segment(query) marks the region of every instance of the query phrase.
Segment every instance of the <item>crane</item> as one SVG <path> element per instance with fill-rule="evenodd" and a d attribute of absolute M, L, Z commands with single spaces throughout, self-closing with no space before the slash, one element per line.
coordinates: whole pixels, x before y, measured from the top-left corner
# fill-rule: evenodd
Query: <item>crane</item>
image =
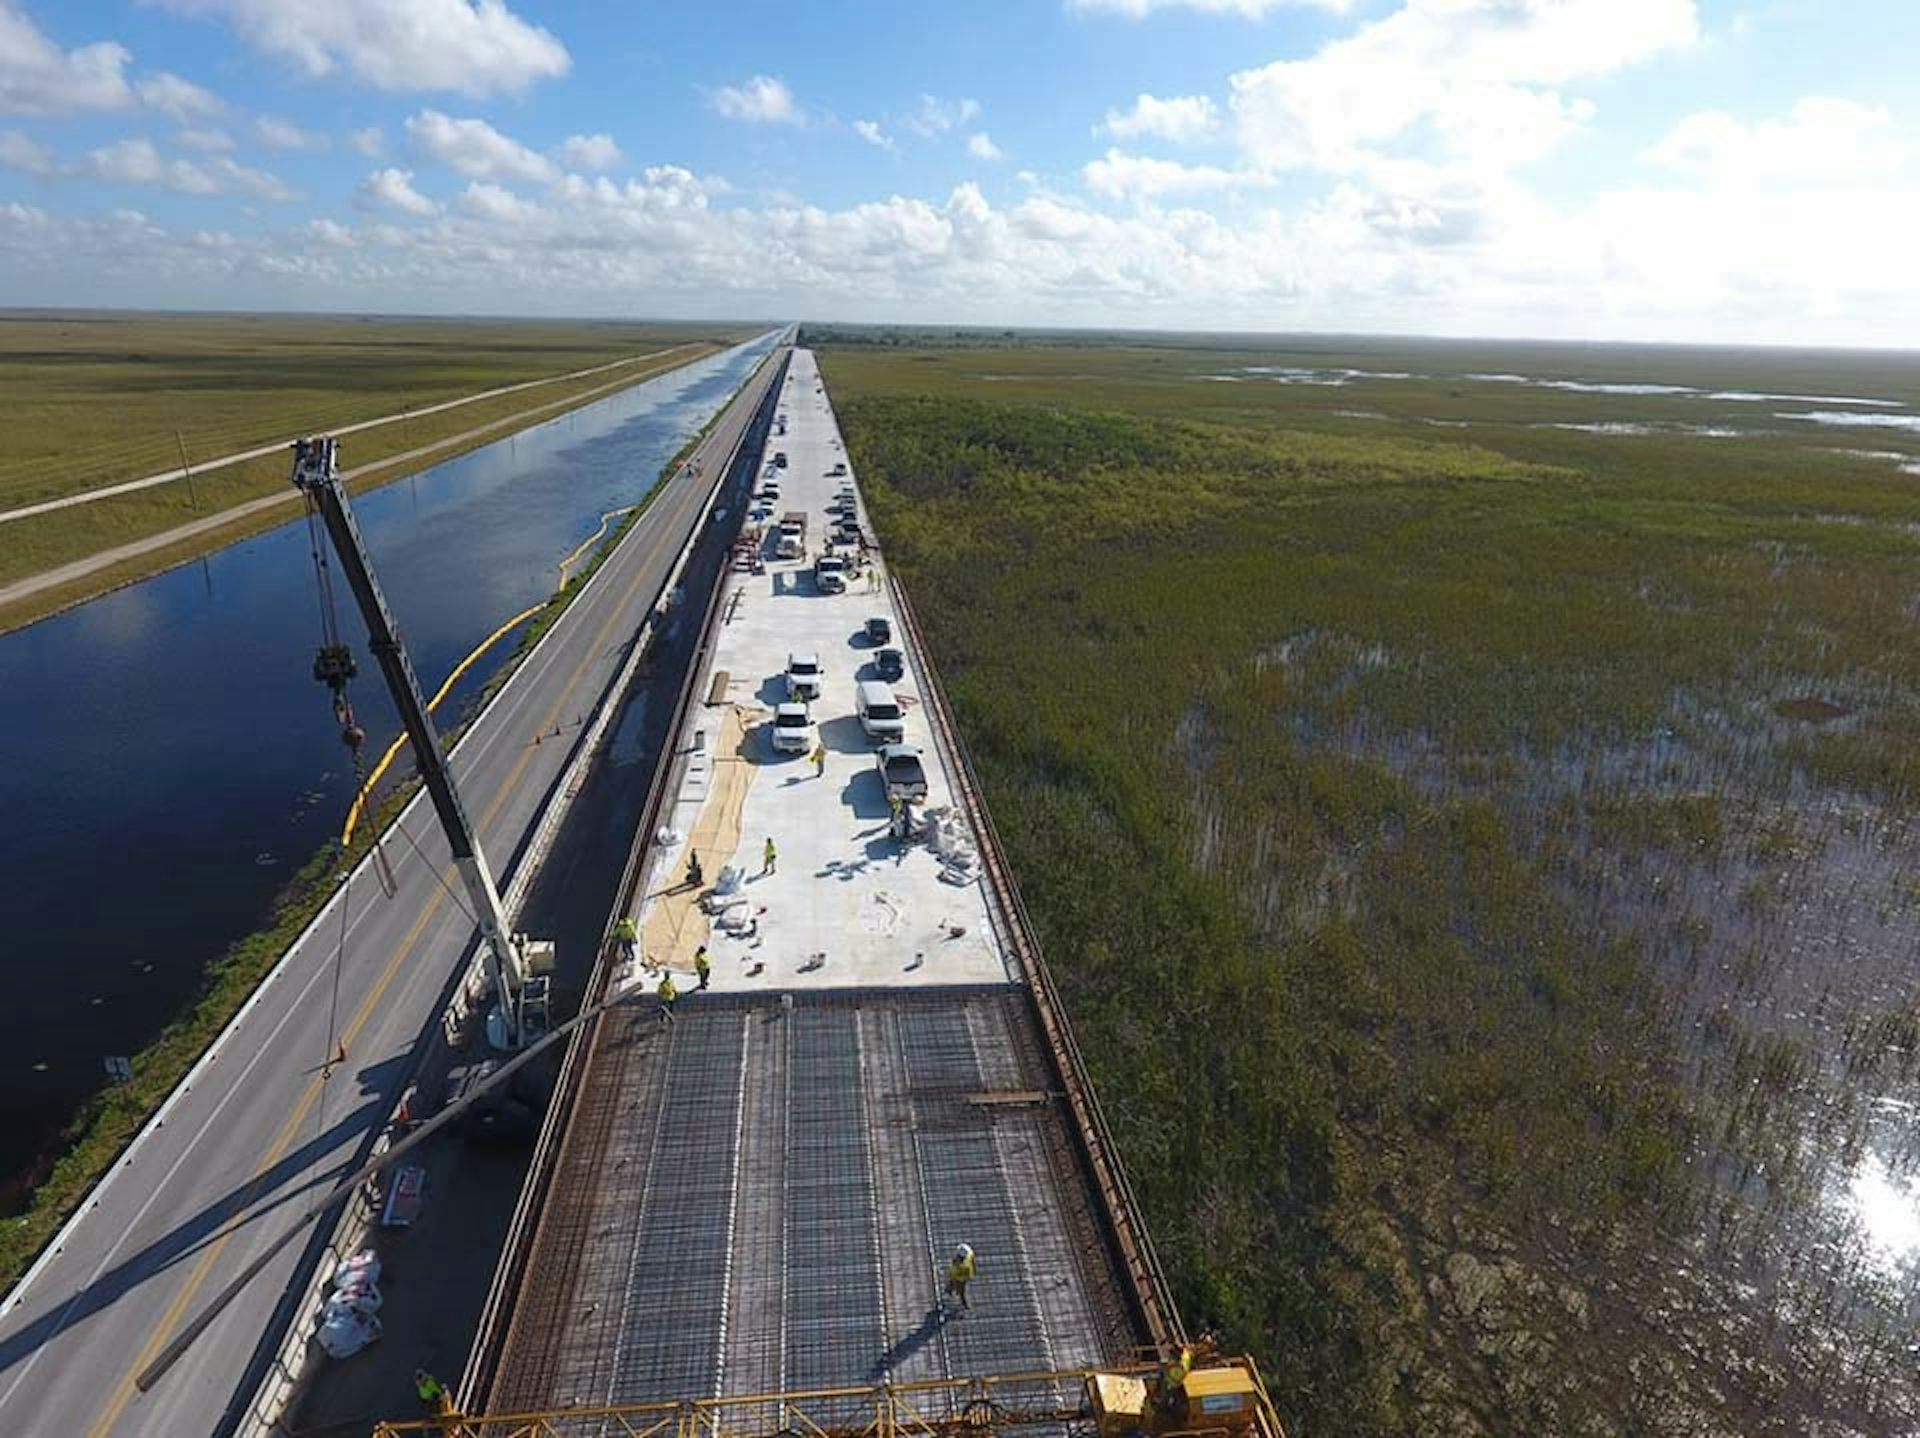
<path fill-rule="evenodd" d="M 507 1052 L 518 1049 L 545 1029 L 553 944 L 511 932 L 496 884 L 465 809 L 417 679 L 359 531 L 338 468 L 337 439 L 325 435 L 295 442 L 292 484 L 306 499 L 309 515 L 323 525 L 368 628 L 368 644 L 401 716 L 423 781 L 447 840 L 481 937 L 495 1004 L 487 1019 L 488 1041 Z M 316 542 L 316 563 L 320 570 L 324 633 L 314 666 L 315 677 L 332 691 L 344 742 L 357 753 L 366 736 L 353 719 L 345 688 L 357 670 L 349 648 L 339 637 L 331 612 L 331 592 Z"/>

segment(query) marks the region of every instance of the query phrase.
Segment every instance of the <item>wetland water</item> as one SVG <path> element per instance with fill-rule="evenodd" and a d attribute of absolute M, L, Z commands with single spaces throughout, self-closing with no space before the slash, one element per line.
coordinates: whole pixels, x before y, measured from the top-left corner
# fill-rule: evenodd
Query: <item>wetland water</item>
<path fill-rule="evenodd" d="M 0 1065 L 0 1176 L 11 1196 L 82 1100 L 105 1080 L 104 1057 L 135 1053 L 191 1001 L 206 965 L 268 917 L 275 894 L 341 825 L 353 779 L 324 691 L 310 676 L 320 615 L 305 523 L 301 519 L 0 638 L 1 801 L 5 883 L 0 892 L 12 1040 Z M 558 561 L 595 530 L 604 511 L 640 500 L 665 464 L 723 404 L 770 346 L 769 336 L 651 380 L 354 500 L 355 511 L 423 684 L 430 692 L 471 648 L 505 620 L 553 591 Z M 340 583 L 342 627 L 362 663 L 354 699 L 375 759 L 400 727 L 365 649 L 365 627 Z M 440 708 L 443 731 L 472 703 L 498 665 L 480 663 Z M 353 465 L 351 436 L 342 445 L 342 465 Z"/>

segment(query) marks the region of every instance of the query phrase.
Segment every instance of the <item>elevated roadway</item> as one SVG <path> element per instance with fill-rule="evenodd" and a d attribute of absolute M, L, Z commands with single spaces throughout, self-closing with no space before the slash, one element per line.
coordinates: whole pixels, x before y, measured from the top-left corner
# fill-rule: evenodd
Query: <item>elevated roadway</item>
<path fill-rule="evenodd" d="M 472 947 L 473 927 L 430 809 L 416 801 L 385 841 L 398 887 L 389 899 L 364 865 L 333 899 L 0 1309 L 0 1434 L 198 1435 L 218 1432 L 299 1261 L 300 1245 L 288 1249 L 150 1392 L 139 1393 L 134 1380 L 187 1316 L 280 1233 L 276 1209 L 343 1172 L 389 1113 L 421 1035 L 431 1031 Z M 600 704 L 704 510 L 709 491 L 777 367 L 778 351 L 726 410 L 688 468 L 669 479 L 602 569 L 453 750 L 453 768 L 488 853 L 509 884 L 528 838 L 572 755 L 569 742 L 535 742 Z M 329 1073 L 330 1032 L 348 1049 L 348 1062 Z"/>
<path fill-rule="evenodd" d="M 1123 1363 L 1179 1327 L 1031 940 L 910 611 L 881 571 L 871 534 L 844 590 L 815 567 L 830 526 L 867 518 L 813 355 L 798 349 L 789 368 L 764 477 L 771 516 L 804 515 L 810 555 L 783 559 L 767 533 L 758 565 L 727 576 L 661 806 L 627 911 L 640 923 L 642 975 L 623 965 L 613 983 L 671 975 L 682 995 L 673 1011 L 628 1004 L 583 1031 L 577 1077 L 562 1094 L 549 1183 L 498 1276 L 493 1310 L 461 1382 L 464 1408 L 503 1415 L 828 1389 L 810 1421 L 860 1422 L 858 1388 Z M 876 767 L 873 721 L 898 722 L 924 762 L 925 802 L 896 814 Z M 804 746 L 778 749 L 770 742 L 792 655 L 814 658 L 821 673 Z M 965 1310 L 942 1294 L 944 1271 L 957 1243 L 976 1250 L 980 1269 Z M 895 713 L 871 684 L 889 673 Z M 805 1429 L 782 1414 L 767 1429 Z"/>

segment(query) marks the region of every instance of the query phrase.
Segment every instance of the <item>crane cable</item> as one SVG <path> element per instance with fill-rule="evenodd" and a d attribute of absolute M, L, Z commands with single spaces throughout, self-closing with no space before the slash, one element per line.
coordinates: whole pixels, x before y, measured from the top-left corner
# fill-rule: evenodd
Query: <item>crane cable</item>
<path fill-rule="evenodd" d="M 333 583 L 320 530 L 319 507 L 310 491 L 306 496 L 306 515 L 311 556 L 314 565 L 321 621 L 321 644 L 314 659 L 313 676 L 331 691 L 333 716 L 341 726 L 341 739 L 350 751 L 354 773 L 353 795 L 358 796 L 365 781 L 364 731 L 355 720 L 348 687 L 358 668 L 347 645 L 342 640 Z M 343 867 L 339 872 L 341 920 L 332 962 L 331 985 L 324 1057 L 320 1071 L 322 1083 L 321 1099 L 316 1108 L 316 1123 L 324 1124 L 325 1085 L 336 1065 L 346 1060 L 345 1045 L 338 1040 L 338 999 L 347 933 L 351 891 L 351 871 Z"/>

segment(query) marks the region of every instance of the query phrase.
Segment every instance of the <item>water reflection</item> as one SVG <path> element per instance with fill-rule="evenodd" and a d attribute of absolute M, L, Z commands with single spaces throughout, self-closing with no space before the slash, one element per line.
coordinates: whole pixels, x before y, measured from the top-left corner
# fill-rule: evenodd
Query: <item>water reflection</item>
<path fill-rule="evenodd" d="M 1868 1154 L 1850 1177 L 1847 1198 L 1851 1216 L 1863 1242 L 1864 1254 L 1888 1275 L 1909 1264 L 1920 1252 L 1920 1181 L 1913 1176 L 1895 1174 L 1878 1154 Z"/>

